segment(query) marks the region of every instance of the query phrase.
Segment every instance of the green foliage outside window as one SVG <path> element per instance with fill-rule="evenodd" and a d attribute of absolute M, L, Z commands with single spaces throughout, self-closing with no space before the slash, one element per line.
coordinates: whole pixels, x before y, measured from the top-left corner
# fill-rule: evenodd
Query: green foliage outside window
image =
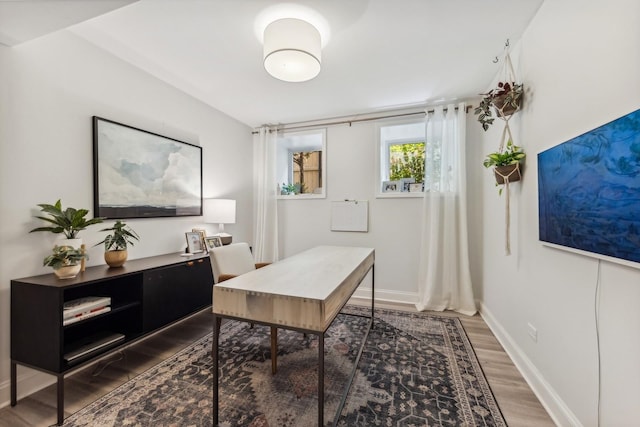
<path fill-rule="evenodd" d="M 416 183 L 423 183 L 425 172 L 425 142 L 417 142 L 415 143 L 394 144 L 389 146 L 390 152 L 389 151 L 390 167 L 389 172 L 390 180 L 398 180 L 404 178 L 414 178 Z"/>

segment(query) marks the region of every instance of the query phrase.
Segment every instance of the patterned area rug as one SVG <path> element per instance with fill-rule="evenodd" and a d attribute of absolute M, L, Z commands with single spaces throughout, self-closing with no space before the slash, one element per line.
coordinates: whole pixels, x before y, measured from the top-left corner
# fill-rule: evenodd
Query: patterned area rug
<path fill-rule="evenodd" d="M 343 409 L 335 425 L 342 426 L 506 426 L 459 319 L 425 314 L 377 309 L 375 323 L 367 340 Z M 276 427 L 313 426 L 317 424 L 317 336 L 279 329 L 278 374 L 271 375 L 269 328 L 256 325 L 252 330 L 247 323 L 230 321 L 223 325 L 220 343 L 220 426 Z M 126 383 L 68 418 L 63 426 L 211 426 L 212 418 L 211 334 Z M 348 305 L 325 334 L 325 422 L 331 426 L 365 334 L 368 319 L 344 313 L 368 314 L 368 309 Z"/>

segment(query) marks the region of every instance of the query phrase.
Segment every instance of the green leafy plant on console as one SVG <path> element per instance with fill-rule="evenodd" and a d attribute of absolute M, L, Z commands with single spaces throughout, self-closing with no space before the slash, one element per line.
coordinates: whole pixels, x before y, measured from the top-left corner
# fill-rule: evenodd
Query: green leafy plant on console
<path fill-rule="evenodd" d="M 106 228 L 99 231 L 106 232 L 111 231 L 112 233 L 107 235 L 103 240 L 95 245 L 95 247 L 104 243 L 105 251 L 116 250 L 126 250 L 129 243 L 132 247 L 134 245 L 134 241 L 139 241 L 139 235 L 131 228 L 119 219 L 112 227 Z"/>
<path fill-rule="evenodd" d="M 52 253 L 45 257 L 43 261 L 43 266 L 48 266 L 56 270 L 60 269 L 61 267 L 77 265 L 83 259 L 88 259 L 88 255 L 80 249 L 73 248 L 72 246 L 63 245 L 59 246 L 56 245 L 52 250 Z"/>
<path fill-rule="evenodd" d="M 56 234 L 62 233 L 69 239 L 73 239 L 77 238 L 78 233 L 91 225 L 103 222 L 104 218 L 98 217 L 91 219 L 85 218 L 88 213 L 87 209 L 77 209 L 69 207 L 63 210 L 60 199 L 54 204 L 38 204 L 44 214 L 48 214 L 50 216 L 37 216 L 35 217 L 52 224 L 48 226 L 34 228 L 29 232 L 46 231 Z"/>

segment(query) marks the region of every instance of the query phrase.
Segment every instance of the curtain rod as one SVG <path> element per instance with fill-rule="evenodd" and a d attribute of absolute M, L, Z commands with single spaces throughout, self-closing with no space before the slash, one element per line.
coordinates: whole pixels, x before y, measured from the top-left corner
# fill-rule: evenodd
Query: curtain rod
<path fill-rule="evenodd" d="M 431 110 L 408 113 L 393 114 L 347 120 L 347 119 L 334 121 L 322 122 L 314 124 L 291 126 L 287 124 L 276 125 L 276 130 L 296 130 L 309 128 L 313 128 L 346 124 L 350 126 L 354 123 L 377 120 L 391 118 L 395 118 L 419 115 L 425 115 L 433 112 L 436 110 Z M 472 107 L 471 105 L 467 105 L 465 109 L 467 114 Z M 251 134 L 258 134 L 260 131 L 254 130 Z M 443 111 L 446 112 L 448 108 L 444 108 Z M 274 130 L 269 130 L 270 134 Z M 453 108 L 457 111 L 458 107 Z"/>

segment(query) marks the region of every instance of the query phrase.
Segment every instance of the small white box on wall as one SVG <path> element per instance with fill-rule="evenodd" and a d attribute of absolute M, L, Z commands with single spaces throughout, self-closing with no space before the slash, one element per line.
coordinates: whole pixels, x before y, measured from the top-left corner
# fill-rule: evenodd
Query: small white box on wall
<path fill-rule="evenodd" d="M 364 232 L 368 232 L 368 201 L 348 200 L 336 201 L 332 202 L 331 217 L 331 231 L 343 231 Z"/>

